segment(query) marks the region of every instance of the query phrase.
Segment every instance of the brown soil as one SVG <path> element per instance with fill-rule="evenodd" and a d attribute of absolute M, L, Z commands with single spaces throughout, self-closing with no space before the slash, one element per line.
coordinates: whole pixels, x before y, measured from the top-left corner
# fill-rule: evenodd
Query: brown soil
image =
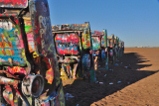
<path fill-rule="evenodd" d="M 107 70 L 103 69 L 104 67 L 100 68 L 96 73 L 97 79 L 99 82 L 103 82 L 103 84 L 97 83 L 91 83 L 87 81 L 81 80 L 77 80 L 73 81 L 69 80 L 63 82 L 64 88 L 64 92 L 72 94 L 75 97 L 71 98 L 68 98 L 68 100 L 66 100 L 66 106 L 159 106 L 159 52 L 159 48 L 126 48 L 125 50 L 124 57 L 120 58 L 116 65 L 109 67 L 113 70 Z"/>

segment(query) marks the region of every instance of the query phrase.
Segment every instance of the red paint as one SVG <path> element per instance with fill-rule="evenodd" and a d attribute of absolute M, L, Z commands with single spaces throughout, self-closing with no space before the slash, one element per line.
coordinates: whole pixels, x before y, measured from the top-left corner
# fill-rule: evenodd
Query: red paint
<path fill-rule="evenodd" d="M 39 37 L 36 38 L 37 45 L 41 45 L 41 38 Z"/>
<path fill-rule="evenodd" d="M 8 72 L 14 75 L 15 74 L 22 74 L 26 75 L 27 74 L 25 69 L 21 67 L 17 66 L 13 66 L 15 67 L 8 67 Z"/>
<path fill-rule="evenodd" d="M 72 33 L 70 34 L 57 34 L 55 37 L 56 46 L 57 50 L 60 55 L 71 54 L 77 55 L 79 51 L 77 49 L 77 45 L 79 45 L 79 38 L 77 34 L 76 33 Z M 63 47 L 58 45 L 58 43 L 62 43 L 64 45 L 69 45 L 67 46 L 63 46 Z M 68 43 L 71 43 L 75 46 L 73 46 Z"/>
<path fill-rule="evenodd" d="M 3 3 L 7 5 L 10 4 L 11 5 L 15 5 L 13 6 L 18 5 L 26 6 L 26 2 L 27 4 L 28 0 L 3 0 L 5 1 L 0 1 L 0 3 L 2 3 L 3 5 Z"/>
<path fill-rule="evenodd" d="M 79 39 L 78 35 L 74 34 L 70 34 L 70 39 L 69 37 L 70 41 L 71 41 L 75 44 L 78 44 L 79 43 Z"/>
<path fill-rule="evenodd" d="M 98 36 L 103 35 L 103 32 L 98 31 L 94 31 L 95 36 L 96 35 L 100 35 Z"/>

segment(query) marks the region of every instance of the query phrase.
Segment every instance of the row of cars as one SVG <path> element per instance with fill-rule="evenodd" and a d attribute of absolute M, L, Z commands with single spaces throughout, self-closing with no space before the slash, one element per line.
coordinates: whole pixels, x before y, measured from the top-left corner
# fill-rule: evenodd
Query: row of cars
<path fill-rule="evenodd" d="M 98 31 L 91 32 L 90 23 L 87 22 L 82 24 L 75 24 L 59 25 L 51 26 L 50 16 L 48 2 L 47 0 L 1 0 L 0 3 L 0 106 L 61 106 L 65 106 L 65 100 L 61 78 L 74 78 L 72 79 L 81 78 L 89 78 L 93 82 L 95 81 L 95 77 L 94 73 L 97 69 L 98 63 L 97 61 L 100 59 L 109 65 L 109 61 L 113 62 L 118 55 L 118 49 L 122 47 L 123 43 L 119 39 L 117 40 L 115 36 L 107 37 L 106 29 L 100 32 Z M 121 54 L 124 52 L 122 50 Z"/>
<path fill-rule="evenodd" d="M 62 79 L 66 79 L 71 78 L 75 79 L 79 77 L 85 78 L 89 78 L 91 82 L 96 80 L 89 74 L 98 69 L 98 65 L 99 61 L 100 61 L 105 64 L 107 70 L 109 66 L 109 64 L 114 63 L 116 59 L 123 55 L 124 47 L 124 42 L 119 39 L 119 37 L 113 35 L 111 36 L 107 36 L 107 32 L 106 30 L 100 31 L 91 31 L 90 22 L 86 22 L 82 24 L 70 24 L 56 25 L 52 26 L 52 30 L 54 41 L 55 39 L 55 45 L 58 59 L 61 76 Z"/>

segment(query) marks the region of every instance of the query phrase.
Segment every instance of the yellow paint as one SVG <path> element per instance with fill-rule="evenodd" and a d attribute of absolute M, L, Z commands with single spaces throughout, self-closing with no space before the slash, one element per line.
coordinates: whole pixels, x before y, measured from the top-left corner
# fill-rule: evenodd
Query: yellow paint
<path fill-rule="evenodd" d="M 54 78 L 54 74 L 52 68 L 50 68 L 50 69 L 46 71 L 46 77 L 44 78 L 46 78 L 48 83 L 51 84 L 52 84 Z"/>

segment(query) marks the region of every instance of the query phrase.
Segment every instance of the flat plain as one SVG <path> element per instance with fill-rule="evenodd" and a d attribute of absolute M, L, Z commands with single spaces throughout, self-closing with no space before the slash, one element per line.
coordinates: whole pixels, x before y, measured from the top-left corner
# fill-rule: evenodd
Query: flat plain
<path fill-rule="evenodd" d="M 97 71 L 96 70 L 96 75 L 98 82 L 99 83 L 91 83 L 86 80 L 78 80 L 70 81 L 72 80 L 63 81 L 64 89 L 64 94 L 68 93 L 72 95 L 74 97 L 70 98 L 68 97 L 66 101 L 66 106 L 158 106 L 159 104 L 159 48 L 125 48 L 124 54 L 115 64 L 110 66 L 109 70 L 105 70 L 104 66 L 101 65 Z"/>

